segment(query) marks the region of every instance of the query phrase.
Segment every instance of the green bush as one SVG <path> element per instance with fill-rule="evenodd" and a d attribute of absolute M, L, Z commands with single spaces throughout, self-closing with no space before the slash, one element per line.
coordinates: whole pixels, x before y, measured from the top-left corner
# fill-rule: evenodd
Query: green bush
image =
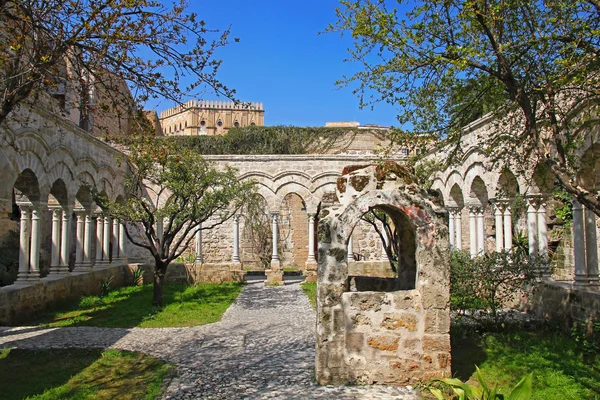
<path fill-rule="evenodd" d="M 227 134 L 218 136 L 175 136 L 162 139 L 172 141 L 182 146 L 193 150 L 204 155 L 243 154 L 303 154 L 319 152 L 325 152 L 333 147 L 351 131 L 347 128 L 309 127 L 264 126 L 249 126 L 230 129 Z"/>
<path fill-rule="evenodd" d="M 490 313 L 494 323 L 499 323 L 498 311 L 510 304 L 523 289 L 536 282 L 540 275 L 542 260 L 529 256 L 525 251 L 520 251 L 515 248 L 510 251 L 496 252 L 473 258 L 465 251 L 452 252 L 450 266 L 451 270 L 450 283 L 452 309 L 463 315 L 468 315 L 482 321 L 487 318 L 486 314 L 479 317 L 475 311 L 484 310 Z"/>
<path fill-rule="evenodd" d="M 0 240 L 0 286 L 6 286 L 12 284 L 17 279 L 19 258 L 19 247 L 20 243 L 19 238 L 19 234 L 15 231 L 8 231 L 6 235 Z"/>

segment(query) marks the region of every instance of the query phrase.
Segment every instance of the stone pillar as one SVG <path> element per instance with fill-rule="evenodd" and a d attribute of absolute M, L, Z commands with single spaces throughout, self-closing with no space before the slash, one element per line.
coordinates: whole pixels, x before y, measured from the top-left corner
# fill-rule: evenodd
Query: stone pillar
<path fill-rule="evenodd" d="M 462 208 L 458 208 L 456 212 L 455 221 L 456 222 L 455 229 L 456 227 L 455 232 L 456 236 L 455 245 L 457 250 L 462 250 Z"/>
<path fill-rule="evenodd" d="M 574 253 L 575 275 L 575 285 L 584 285 L 588 283 L 587 274 L 586 258 L 585 249 L 584 219 L 582 206 L 577 199 L 573 198 L 573 239 Z"/>
<path fill-rule="evenodd" d="M 83 269 L 91 270 L 91 255 L 92 233 L 92 216 L 88 211 L 85 215 L 85 221 L 83 249 L 83 260 L 82 265 Z"/>
<path fill-rule="evenodd" d="M 99 265 L 103 264 L 103 260 L 104 228 L 103 218 L 100 214 L 96 214 L 96 246 L 95 261 L 94 265 Z"/>
<path fill-rule="evenodd" d="M 283 285 L 283 271 L 281 270 L 280 261 L 278 254 L 278 212 L 271 212 L 272 222 L 272 232 L 273 248 L 272 257 L 270 265 L 270 268 L 265 271 L 267 280 L 266 278 L 265 285 Z"/>
<path fill-rule="evenodd" d="M 61 222 L 63 213 L 62 208 L 58 207 L 51 207 L 50 210 L 52 214 L 52 229 L 51 238 L 52 242 L 51 247 L 51 258 L 50 275 L 58 275 L 60 267 L 61 239 Z"/>
<path fill-rule="evenodd" d="M 272 212 L 272 239 L 273 245 L 272 243 L 273 252 L 272 250 L 271 269 L 280 269 L 280 261 L 278 253 L 278 212 Z"/>
<path fill-rule="evenodd" d="M 456 210 L 454 209 L 449 208 L 449 232 L 450 250 L 452 251 L 456 248 L 455 243 L 455 214 Z"/>
<path fill-rule="evenodd" d="M 477 254 L 481 256 L 485 253 L 485 236 L 484 213 L 484 207 L 480 207 L 477 211 Z"/>
<path fill-rule="evenodd" d="M 595 214 L 587 208 L 584 209 L 585 227 L 586 261 L 588 281 L 590 285 L 599 285 L 598 261 L 597 238 L 597 227 Z"/>
<path fill-rule="evenodd" d="M 40 279 L 39 258 L 41 239 L 40 211 L 37 207 L 36 207 L 33 207 L 31 214 L 31 238 L 30 261 L 30 268 L 28 276 L 28 280 L 35 281 Z"/>
<path fill-rule="evenodd" d="M 111 238 L 112 244 L 112 254 L 111 261 L 114 262 L 114 261 L 119 259 L 119 245 L 120 225 L 118 221 L 119 220 L 113 219 L 112 222 L 112 234 Z"/>
<path fill-rule="evenodd" d="M 537 212 L 536 210 L 537 206 L 537 202 L 535 198 L 528 198 L 527 217 L 528 236 L 529 248 L 529 255 L 538 254 L 537 233 Z"/>
<path fill-rule="evenodd" d="M 127 255 L 126 251 L 127 241 L 127 236 L 125 232 L 126 228 L 125 224 L 120 222 L 119 227 L 119 244 L 118 242 L 119 250 L 119 258 L 125 262 L 123 263 L 127 263 Z"/>
<path fill-rule="evenodd" d="M 109 216 L 105 216 L 103 220 L 104 224 L 103 244 L 102 248 L 103 252 L 102 259 L 103 257 L 103 264 L 107 265 L 110 264 L 110 255 L 111 233 L 111 219 Z"/>
<path fill-rule="evenodd" d="M 500 252 L 504 249 L 503 232 L 503 210 L 502 203 L 496 201 L 495 206 L 495 234 L 496 252 Z"/>
<path fill-rule="evenodd" d="M 195 264 L 202 264 L 203 262 L 202 245 L 202 229 L 201 231 L 202 226 L 203 225 L 199 224 L 198 229 L 195 236 L 195 248 L 196 252 L 195 257 Z"/>
<path fill-rule="evenodd" d="M 315 214 L 308 214 L 308 251 L 307 264 L 316 264 L 315 251 L 314 253 L 315 243 Z"/>
<path fill-rule="evenodd" d="M 353 242 L 352 235 L 351 233 L 348 240 L 347 251 L 347 262 L 349 263 L 354 261 L 353 252 Z"/>
<path fill-rule="evenodd" d="M 469 227 L 470 249 L 470 254 L 473 259 L 477 254 L 477 207 L 469 207 Z"/>
<path fill-rule="evenodd" d="M 74 270 L 79 270 L 83 264 L 83 253 L 85 230 L 85 211 L 75 211 L 76 219 L 76 237 L 75 266 Z"/>
<path fill-rule="evenodd" d="M 507 251 L 511 250 L 512 246 L 512 219 L 510 206 L 508 203 L 504 209 L 503 217 L 504 229 L 504 249 Z"/>
<path fill-rule="evenodd" d="M 69 273 L 70 242 L 71 222 L 72 217 L 70 209 L 63 209 L 62 218 L 61 225 L 62 223 L 61 232 L 61 243 L 60 260 L 59 275 L 68 275 Z"/>
<path fill-rule="evenodd" d="M 240 215 L 236 213 L 233 217 L 233 251 L 232 264 L 240 264 L 239 250 L 240 246 L 239 233 L 239 219 Z M 276 245 L 274 245 L 274 253 L 276 250 Z"/>
<path fill-rule="evenodd" d="M 541 198 L 537 212 L 537 217 L 538 239 L 538 252 L 540 256 L 546 258 L 548 255 L 548 241 L 547 234 L 546 213 L 545 202 Z"/>
<path fill-rule="evenodd" d="M 21 215 L 20 216 L 20 235 L 19 258 L 19 266 L 17 278 L 17 283 L 25 282 L 28 278 L 30 261 L 30 236 L 31 210 L 29 206 L 19 205 Z"/>

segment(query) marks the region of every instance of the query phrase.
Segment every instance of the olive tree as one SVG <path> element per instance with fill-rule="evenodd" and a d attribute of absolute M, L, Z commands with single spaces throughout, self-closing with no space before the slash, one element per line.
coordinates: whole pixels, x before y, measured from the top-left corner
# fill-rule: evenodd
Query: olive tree
<path fill-rule="evenodd" d="M 218 168 L 191 150 L 181 149 L 168 140 L 146 140 L 133 143 L 126 161 L 130 171 L 126 179 L 125 186 L 127 197 L 123 202 L 109 201 L 106 197 L 96 196 L 96 200 L 108 215 L 126 225 L 125 233 L 132 244 L 148 250 L 154 260 L 154 291 L 153 304 L 163 305 L 163 285 L 168 265 L 186 250 L 198 231 L 211 229 L 222 224 L 234 215 L 253 193 L 254 183 L 240 181 L 234 170 L 228 167 Z"/>

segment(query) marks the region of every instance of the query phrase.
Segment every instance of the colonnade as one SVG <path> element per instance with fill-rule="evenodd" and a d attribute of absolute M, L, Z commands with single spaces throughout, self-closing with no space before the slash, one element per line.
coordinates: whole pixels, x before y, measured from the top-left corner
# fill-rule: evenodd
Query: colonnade
<path fill-rule="evenodd" d="M 69 263 L 71 244 L 72 215 L 75 215 L 76 230 L 75 237 L 75 263 L 73 272 L 86 272 L 91 270 L 93 266 L 106 266 L 117 261 L 125 262 L 126 256 L 126 237 L 124 224 L 111 220 L 111 218 L 100 213 L 93 214 L 91 210 L 80 208 L 73 209 L 57 205 L 53 205 L 26 203 L 20 203 L 20 231 L 19 264 L 16 284 L 40 280 L 40 255 L 42 235 L 41 215 L 44 210 L 49 210 L 51 214 L 51 248 L 49 277 L 59 277 L 69 275 Z M 92 247 L 95 240 L 96 254 L 92 256 Z"/>
<path fill-rule="evenodd" d="M 597 229 L 596 215 L 590 210 L 582 206 L 577 200 L 573 198 L 573 228 L 575 271 L 575 285 L 599 285 Z M 542 195 L 532 195 L 526 197 L 526 216 L 529 254 L 534 254 L 544 257 L 548 257 L 548 238 L 546 218 L 546 201 Z M 512 246 L 512 229 L 513 225 L 510 199 L 497 199 L 492 201 L 494 209 L 495 235 L 495 248 L 497 252 L 510 250 Z M 485 243 L 484 206 L 468 206 L 470 254 L 473 258 L 485 252 Z M 451 250 L 462 250 L 462 207 L 448 207 L 449 215 L 449 238 Z M 546 277 L 550 274 L 546 267 L 542 272 Z"/>

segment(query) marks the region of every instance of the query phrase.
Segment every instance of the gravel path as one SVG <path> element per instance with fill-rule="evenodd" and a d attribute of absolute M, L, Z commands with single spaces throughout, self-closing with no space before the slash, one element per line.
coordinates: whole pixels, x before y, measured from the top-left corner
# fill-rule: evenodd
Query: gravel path
<path fill-rule="evenodd" d="M 169 385 L 164 399 L 414 399 L 418 396 L 408 388 L 379 386 L 357 387 L 320 387 L 314 381 L 315 313 L 301 289 L 297 280 L 286 280 L 287 285 L 280 287 L 265 287 L 262 281 L 251 280 L 219 323 L 189 328 L 143 328 L 124 329 L 83 327 L 46 329 L 37 327 L 0 327 L 0 347 L 35 348 L 112 348 L 143 352 L 163 359 L 177 366 L 177 373 Z"/>

